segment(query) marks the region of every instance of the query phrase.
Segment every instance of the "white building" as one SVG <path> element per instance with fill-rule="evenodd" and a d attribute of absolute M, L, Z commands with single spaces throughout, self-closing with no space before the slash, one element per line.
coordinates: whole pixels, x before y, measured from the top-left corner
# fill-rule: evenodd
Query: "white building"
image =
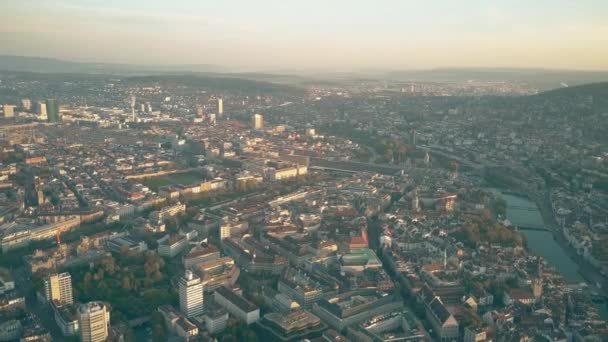
<path fill-rule="evenodd" d="M 248 325 L 258 321 L 260 317 L 260 311 L 258 307 L 243 297 L 235 293 L 231 290 L 221 285 L 214 293 L 214 298 L 215 302 L 227 310 L 230 314 L 239 319 L 244 321 Z"/>
<path fill-rule="evenodd" d="M 0 295 L 4 293 L 15 289 L 15 284 L 14 280 L 7 269 L 1 268 L 0 269 Z"/>
<path fill-rule="evenodd" d="M 164 256 L 172 258 L 186 250 L 188 246 L 189 241 L 186 235 L 179 234 L 168 234 L 162 238 L 158 240 L 158 255 Z"/>
<path fill-rule="evenodd" d="M 216 334 L 222 332 L 226 328 L 229 317 L 228 312 L 220 308 L 207 313 L 204 317 L 205 326 L 208 331 L 212 334 Z"/>
<path fill-rule="evenodd" d="M 181 312 L 189 318 L 203 314 L 203 285 L 199 277 L 195 276 L 190 270 L 186 270 L 184 277 L 181 278 L 179 282 L 179 294 L 180 308 Z"/>
<path fill-rule="evenodd" d="M 106 305 L 101 302 L 88 302 L 90 303 L 82 304 L 78 309 L 78 323 L 80 331 L 80 337 L 82 342 L 103 342 L 107 340 L 109 333 L 110 313 Z"/>

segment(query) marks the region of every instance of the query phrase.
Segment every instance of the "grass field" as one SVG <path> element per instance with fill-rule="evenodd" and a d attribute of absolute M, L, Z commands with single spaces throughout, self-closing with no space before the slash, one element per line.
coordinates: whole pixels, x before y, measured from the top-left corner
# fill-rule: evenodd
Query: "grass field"
<path fill-rule="evenodd" d="M 189 172 L 172 174 L 158 177 L 149 178 L 142 180 L 142 183 L 151 189 L 157 191 L 160 187 L 170 185 L 178 184 L 182 184 L 186 185 L 204 181 L 205 177 L 201 173 L 194 171 Z"/>

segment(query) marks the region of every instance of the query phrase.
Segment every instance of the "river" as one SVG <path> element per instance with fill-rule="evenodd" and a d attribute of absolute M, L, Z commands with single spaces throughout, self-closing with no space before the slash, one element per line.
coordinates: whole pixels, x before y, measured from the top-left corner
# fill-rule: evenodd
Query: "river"
<path fill-rule="evenodd" d="M 532 230 L 527 230 L 523 229 L 519 231 L 526 237 L 529 250 L 534 254 L 542 256 L 546 261 L 550 265 L 562 274 L 565 280 L 570 283 L 580 283 L 585 281 L 578 271 L 579 267 L 566 253 L 558 243 L 554 240 L 552 232 L 548 231 Z M 507 219 L 512 222 L 515 226 L 522 227 L 533 227 L 544 226 L 543 218 L 536 204 L 530 200 L 512 195 L 504 194 L 502 196 L 507 203 Z"/>
<path fill-rule="evenodd" d="M 548 264 L 557 270 L 564 278 L 568 283 L 581 283 L 586 281 L 579 272 L 579 266 L 562 248 L 554 239 L 552 231 L 533 230 L 521 229 L 520 232 L 526 237 L 528 249 L 534 254 L 542 256 Z M 544 227 L 545 225 L 540 211 L 534 202 L 521 197 L 503 193 L 502 196 L 507 203 L 507 219 L 516 226 L 521 227 Z M 608 318 L 608 307 L 604 304 L 597 304 L 595 305 L 603 318 Z"/>

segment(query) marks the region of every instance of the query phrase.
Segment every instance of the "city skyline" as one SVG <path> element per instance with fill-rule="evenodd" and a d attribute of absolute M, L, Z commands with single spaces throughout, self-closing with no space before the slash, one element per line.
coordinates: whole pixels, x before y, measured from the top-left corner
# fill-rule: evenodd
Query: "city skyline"
<path fill-rule="evenodd" d="M 51 3 L 9 0 L 3 3 L 4 23 L 0 28 L 0 54 L 48 57 L 85 62 L 141 64 L 209 64 L 244 70 L 275 70 L 280 69 L 348 71 L 366 69 L 412 69 L 492 67 L 597 70 L 608 70 L 608 24 L 604 19 L 608 13 L 608 4 L 600 1 L 588 0 L 571 3 L 564 1 L 525 3 L 518 1 L 498 1 L 491 4 L 480 1 L 468 1 L 448 4 L 436 1 L 426 3 L 385 1 L 374 4 L 360 1 L 323 3 L 266 1 L 261 4 L 238 1 L 219 4 L 206 4 L 190 1 L 179 1 L 170 5 L 159 1 L 127 1 L 113 4 L 97 1 L 84 2 L 68 0 Z"/>
<path fill-rule="evenodd" d="M 0 215 L 0 340 L 110 342 L 221 341 L 377 341 L 608 341 L 608 20 L 608 1 L 438 0 L 330 0 L 229 0 L 218 2 L 188 0 L 3 0 L 0 5 Z"/>

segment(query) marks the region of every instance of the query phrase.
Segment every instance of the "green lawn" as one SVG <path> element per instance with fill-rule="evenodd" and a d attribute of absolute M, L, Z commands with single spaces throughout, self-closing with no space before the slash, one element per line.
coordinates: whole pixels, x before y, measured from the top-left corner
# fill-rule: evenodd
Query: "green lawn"
<path fill-rule="evenodd" d="M 156 191 L 161 187 L 169 185 L 180 184 L 188 185 L 204 181 L 205 177 L 199 172 L 195 171 L 188 171 L 190 172 L 172 174 L 158 177 L 149 178 L 142 180 L 142 184 L 143 184 L 153 190 Z"/>

